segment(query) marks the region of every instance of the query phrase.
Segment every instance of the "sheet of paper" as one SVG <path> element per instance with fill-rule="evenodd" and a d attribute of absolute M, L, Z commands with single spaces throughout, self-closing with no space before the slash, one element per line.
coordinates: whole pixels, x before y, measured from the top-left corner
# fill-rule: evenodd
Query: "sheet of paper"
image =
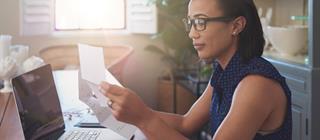
<path fill-rule="evenodd" d="M 95 47 L 84 44 L 78 44 L 79 56 L 80 63 L 80 67 L 82 74 L 82 78 L 93 83 L 97 85 L 102 81 L 105 79 L 105 66 L 104 61 L 103 48 L 99 47 Z"/>
<path fill-rule="evenodd" d="M 98 98 L 97 98 L 101 106 L 107 106 L 107 103 L 108 99 L 102 94 L 101 94 L 96 85 L 97 85 L 101 84 L 99 83 L 105 80 L 105 66 L 104 61 L 103 48 L 99 47 L 95 47 L 84 44 L 78 44 L 79 56 L 81 73 L 81 77 L 86 80 L 89 81 L 89 86 L 93 92 Z"/>
<path fill-rule="evenodd" d="M 107 107 L 107 102 L 110 100 L 99 91 L 98 86 L 90 82 L 87 82 L 87 83 L 90 88 L 92 92 L 96 97 L 97 98 L 100 105 L 100 106 Z"/>
<path fill-rule="evenodd" d="M 79 82 L 79 99 L 85 103 L 92 109 L 95 114 L 97 118 L 97 119 L 101 125 L 106 127 L 112 130 L 122 136 L 128 139 L 130 139 L 133 135 L 137 129 L 136 127 L 130 124 L 124 123 L 116 120 L 112 114 L 111 109 L 107 106 L 103 106 L 101 105 L 97 96 L 94 96 L 94 94 L 90 86 L 88 85 L 91 83 L 85 80 L 80 76 L 80 71 L 79 73 L 79 78 L 78 76 Z"/>
<path fill-rule="evenodd" d="M 119 81 L 106 69 L 105 72 L 105 77 L 106 75 L 105 80 L 105 81 L 114 85 L 116 85 L 122 87 L 123 87 Z"/>
<path fill-rule="evenodd" d="M 98 84 L 102 81 L 106 81 L 111 84 L 116 84 L 114 85 L 122 86 L 118 80 L 107 70 L 105 69 L 104 64 L 103 55 L 103 49 L 97 49 L 96 47 L 92 47 L 88 45 L 80 44 L 79 45 L 80 68 L 79 77 L 78 75 L 79 83 L 79 99 L 88 105 L 92 109 L 96 116 L 100 124 L 112 130 L 125 138 L 130 139 L 134 133 L 137 129 L 136 127 L 130 124 L 124 123 L 116 120 L 112 114 L 111 109 L 107 105 L 108 98 L 101 93 L 98 88 Z M 96 55 L 90 55 L 85 53 L 90 53 L 92 52 Z M 95 66 L 91 66 L 94 64 Z"/>

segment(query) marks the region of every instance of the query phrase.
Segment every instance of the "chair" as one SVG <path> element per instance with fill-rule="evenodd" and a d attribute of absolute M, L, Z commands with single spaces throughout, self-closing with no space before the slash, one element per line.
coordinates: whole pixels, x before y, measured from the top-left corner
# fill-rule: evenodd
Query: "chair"
<path fill-rule="evenodd" d="M 79 59 L 79 57 L 77 45 L 73 44 L 75 45 L 62 45 L 52 46 L 44 48 L 39 51 L 39 55 L 46 63 L 51 64 L 52 69 L 55 70 L 77 69 L 79 69 L 80 64 Z M 123 73 L 123 69 L 129 57 L 133 52 L 133 48 L 129 46 L 115 45 L 117 46 L 97 46 L 99 47 L 103 47 L 104 55 L 104 59 L 106 67 L 120 82 L 122 81 Z"/>

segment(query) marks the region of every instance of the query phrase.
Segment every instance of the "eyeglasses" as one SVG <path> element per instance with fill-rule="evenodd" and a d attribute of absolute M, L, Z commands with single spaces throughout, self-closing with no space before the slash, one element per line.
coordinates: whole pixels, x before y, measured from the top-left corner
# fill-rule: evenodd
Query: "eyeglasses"
<path fill-rule="evenodd" d="M 183 21 L 187 32 L 191 32 L 190 31 L 192 27 L 192 25 L 193 25 L 196 31 L 204 31 L 206 28 L 207 22 L 228 22 L 234 19 L 233 17 L 212 17 L 210 18 L 198 18 L 192 19 L 188 18 L 184 18 Z"/>

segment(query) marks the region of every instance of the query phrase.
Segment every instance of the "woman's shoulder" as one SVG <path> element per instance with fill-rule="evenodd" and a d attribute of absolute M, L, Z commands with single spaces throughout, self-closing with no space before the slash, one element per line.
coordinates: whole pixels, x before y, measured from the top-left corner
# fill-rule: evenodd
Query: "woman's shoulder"
<path fill-rule="evenodd" d="M 248 61 L 242 69 L 242 70 L 245 75 L 254 74 L 262 75 L 262 76 L 273 79 L 279 81 L 283 80 L 283 78 L 277 69 L 267 60 L 262 57 L 256 57 Z"/>
<path fill-rule="evenodd" d="M 277 71 L 275 67 L 267 60 L 262 57 L 255 57 L 248 61 L 247 66 L 254 69 L 260 69 L 265 68 L 269 70 L 273 70 Z"/>

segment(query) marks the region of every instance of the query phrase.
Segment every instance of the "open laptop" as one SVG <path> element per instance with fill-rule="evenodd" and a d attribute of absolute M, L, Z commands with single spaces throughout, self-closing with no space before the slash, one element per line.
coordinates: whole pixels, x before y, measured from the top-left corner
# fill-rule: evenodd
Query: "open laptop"
<path fill-rule="evenodd" d="M 45 140 L 68 139 L 75 139 L 79 140 L 83 139 L 88 140 L 98 139 L 119 140 L 124 140 L 124 138 L 108 129 L 90 128 L 76 128 L 68 130 L 65 130 L 65 126 L 62 112 L 56 88 L 53 77 L 52 72 L 51 66 L 48 64 L 31 71 L 18 76 L 12 79 L 12 83 L 14 91 L 14 95 L 19 113 L 19 116 L 21 123 L 25 139 L 28 140 Z"/>

